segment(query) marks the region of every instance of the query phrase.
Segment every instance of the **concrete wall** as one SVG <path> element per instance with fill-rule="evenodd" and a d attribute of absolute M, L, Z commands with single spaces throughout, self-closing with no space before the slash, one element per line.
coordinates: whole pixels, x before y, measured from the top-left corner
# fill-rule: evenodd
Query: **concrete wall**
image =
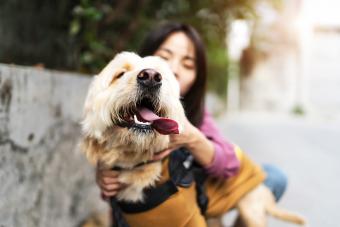
<path fill-rule="evenodd" d="M 94 211 L 107 209 L 106 204 L 99 198 L 99 192 L 94 182 L 94 170 L 87 162 L 77 147 L 80 131 L 79 123 L 84 99 L 91 78 L 87 77 L 26 67 L 9 66 L 0 64 L 0 227 L 21 226 L 35 226 L 78 226 L 84 218 Z"/>
<path fill-rule="evenodd" d="M 320 32 L 315 32 L 311 39 L 309 48 L 310 48 L 306 54 L 305 74 L 308 79 L 308 103 L 314 112 L 322 113 L 323 116 L 330 117 L 340 116 L 340 66 L 339 62 L 340 56 L 340 26 L 338 26 L 338 31 Z"/>
<path fill-rule="evenodd" d="M 280 52 L 273 50 L 271 56 L 257 64 L 254 68 L 251 75 L 241 81 L 241 110 L 262 111 L 291 112 L 297 104 L 302 106 L 306 114 L 326 118 L 338 118 L 340 115 L 340 66 L 339 62 L 340 54 L 340 31 L 329 31 L 317 31 L 308 33 L 309 35 L 301 38 L 298 52 L 288 48 L 284 49 Z"/>

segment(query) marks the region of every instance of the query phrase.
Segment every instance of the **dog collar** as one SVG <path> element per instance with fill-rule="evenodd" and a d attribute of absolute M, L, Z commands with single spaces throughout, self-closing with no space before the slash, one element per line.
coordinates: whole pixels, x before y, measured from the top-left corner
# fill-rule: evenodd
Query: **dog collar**
<path fill-rule="evenodd" d="M 138 167 L 149 164 L 159 161 L 163 161 L 161 160 L 156 160 L 158 161 L 153 160 L 149 160 L 151 161 L 143 162 L 139 163 L 135 165 L 132 167 L 127 168 L 125 167 L 116 166 L 111 169 L 112 170 L 117 171 L 128 170 L 132 170 Z"/>

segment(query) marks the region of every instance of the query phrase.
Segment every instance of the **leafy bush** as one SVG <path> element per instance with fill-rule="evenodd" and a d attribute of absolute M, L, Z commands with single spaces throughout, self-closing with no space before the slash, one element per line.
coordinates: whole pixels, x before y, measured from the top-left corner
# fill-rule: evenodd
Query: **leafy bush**
<path fill-rule="evenodd" d="M 137 50 L 143 39 L 149 30 L 158 23 L 173 20 L 188 23 L 196 27 L 202 36 L 207 47 L 209 64 L 209 88 L 218 94 L 225 95 L 226 91 L 228 72 L 227 68 L 228 60 L 226 55 L 227 51 L 226 41 L 229 25 L 234 18 L 254 18 L 255 14 L 254 8 L 257 1 L 251 0 L 186 0 L 188 1 L 178 0 L 169 1 L 163 0 L 152 0 L 136 1 L 132 0 L 116 1 L 82 0 L 73 9 L 73 19 L 70 24 L 70 34 L 79 45 L 77 45 L 76 51 L 79 56 L 79 62 L 77 70 L 85 72 L 95 73 L 105 65 L 112 57 L 116 53 L 122 50 Z"/>
<path fill-rule="evenodd" d="M 255 7 L 258 1 L 280 1 L 278 0 L 143 0 L 71 0 L 48 1 L 34 0 L 26 1 L 13 0 L 0 2 L 0 30 L 4 32 L 0 39 L 0 62 L 30 65 L 39 64 L 49 68 L 78 71 L 91 74 L 97 73 L 117 52 L 124 50 L 136 51 L 147 33 L 153 27 L 162 22 L 174 20 L 191 24 L 196 28 L 202 36 L 207 47 L 209 64 L 208 70 L 209 74 L 209 88 L 219 94 L 225 95 L 228 75 L 228 64 L 226 40 L 230 23 L 237 18 L 255 18 Z"/>

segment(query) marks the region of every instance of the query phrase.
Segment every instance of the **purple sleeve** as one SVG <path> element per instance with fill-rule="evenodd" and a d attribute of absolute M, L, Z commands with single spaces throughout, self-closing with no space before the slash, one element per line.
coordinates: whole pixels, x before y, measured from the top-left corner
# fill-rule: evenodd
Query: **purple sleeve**
<path fill-rule="evenodd" d="M 239 161 L 237 158 L 233 145 L 225 140 L 222 136 L 220 132 L 214 122 L 211 115 L 206 111 L 205 111 L 202 123 L 200 127 L 201 132 L 213 143 L 215 150 L 213 161 L 210 165 L 205 167 L 208 174 L 213 176 L 227 178 L 233 176 L 238 172 L 240 165 Z"/>

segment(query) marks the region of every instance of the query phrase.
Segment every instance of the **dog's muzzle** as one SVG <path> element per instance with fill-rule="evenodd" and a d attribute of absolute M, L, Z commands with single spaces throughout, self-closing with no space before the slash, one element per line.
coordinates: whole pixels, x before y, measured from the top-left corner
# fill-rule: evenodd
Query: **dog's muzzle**
<path fill-rule="evenodd" d="M 157 90 L 161 87 L 162 83 L 162 78 L 161 74 L 153 69 L 143 69 L 137 76 L 137 82 L 141 89 L 153 90 Z"/>
<path fill-rule="evenodd" d="M 159 106 L 159 101 L 158 99 L 160 88 L 162 84 L 162 77 L 160 73 L 153 69 L 145 69 L 140 71 L 137 76 L 138 90 L 137 94 L 138 98 L 134 104 L 129 105 L 122 110 L 124 110 L 120 121 L 115 124 L 122 127 L 126 127 L 135 131 L 139 133 L 151 133 L 154 129 L 161 134 L 167 135 L 172 134 L 178 134 L 179 130 L 178 123 L 174 120 L 171 119 L 164 116 L 164 111 Z M 115 123 L 114 119 L 111 120 Z"/>

